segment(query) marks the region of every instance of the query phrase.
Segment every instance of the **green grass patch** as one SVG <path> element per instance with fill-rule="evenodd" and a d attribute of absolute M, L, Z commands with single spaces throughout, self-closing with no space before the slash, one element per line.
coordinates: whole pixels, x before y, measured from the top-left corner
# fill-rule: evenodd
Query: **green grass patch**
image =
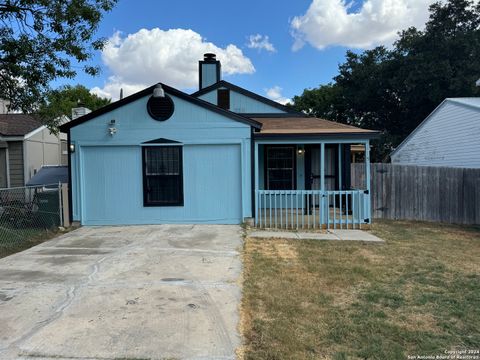
<path fill-rule="evenodd" d="M 387 241 L 385 245 L 378 245 L 348 242 L 246 239 L 244 255 L 245 267 L 242 313 L 242 326 L 246 342 L 244 353 L 246 359 L 404 359 L 409 355 L 439 355 L 453 348 L 480 349 L 480 228 L 409 222 L 382 221 L 374 224 L 372 232 Z"/>
<path fill-rule="evenodd" d="M 0 258 L 22 251 L 39 244 L 58 235 L 58 231 L 55 229 L 46 229 L 30 228 L 18 229 L 2 226 L 0 229 Z"/>

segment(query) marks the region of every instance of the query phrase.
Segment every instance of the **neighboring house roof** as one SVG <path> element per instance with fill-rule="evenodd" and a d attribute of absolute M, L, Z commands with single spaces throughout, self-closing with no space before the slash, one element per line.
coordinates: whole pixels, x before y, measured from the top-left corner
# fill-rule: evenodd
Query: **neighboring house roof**
<path fill-rule="evenodd" d="M 194 104 L 225 116 L 233 120 L 247 124 L 256 128 L 260 128 L 261 124 L 254 120 L 226 110 L 224 110 L 210 103 L 187 94 L 162 83 L 160 83 L 165 92 L 166 93 L 177 97 Z M 148 95 L 152 94 L 154 87 L 158 85 L 155 84 L 147 88 L 129 96 L 117 101 L 103 107 L 90 113 L 64 124 L 59 127 L 62 132 L 66 132 L 71 128 L 94 118 L 100 115 L 104 114 Z"/>
<path fill-rule="evenodd" d="M 30 115 L 24 114 L 0 114 L 0 135 L 5 136 L 23 136 L 44 125 L 41 122 L 41 121 Z"/>
<path fill-rule="evenodd" d="M 262 129 L 255 135 L 261 137 L 273 136 L 298 135 L 305 135 L 309 136 L 316 135 L 333 135 L 337 134 L 348 135 L 357 135 L 365 137 L 377 137 L 379 133 L 378 131 L 368 130 L 323 119 L 311 117 L 272 117 L 268 118 L 262 117 L 254 119 L 262 124 Z"/>
<path fill-rule="evenodd" d="M 33 186 L 50 185 L 62 183 L 68 183 L 68 166 L 43 166 L 26 184 L 28 186 Z"/>
<path fill-rule="evenodd" d="M 226 88 L 256 100 L 263 103 L 271 106 L 288 113 L 299 114 L 298 112 L 288 107 L 277 102 L 267 98 L 259 95 L 248 90 L 228 82 L 224 80 L 221 80 L 216 83 L 211 85 L 191 94 L 194 97 L 198 97 L 205 94 L 217 89 L 222 88 Z"/>
<path fill-rule="evenodd" d="M 480 97 L 463 97 L 461 98 L 447 98 L 443 101 L 412 131 L 390 154 L 390 158 L 397 153 L 400 149 L 404 147 L 413 136 L 429 121 L 433 115 L 437 113 L 443 106 L 445 104 L 448 102 L 465 106 L 467 106 L 475 110 L 480 111 Z"/>

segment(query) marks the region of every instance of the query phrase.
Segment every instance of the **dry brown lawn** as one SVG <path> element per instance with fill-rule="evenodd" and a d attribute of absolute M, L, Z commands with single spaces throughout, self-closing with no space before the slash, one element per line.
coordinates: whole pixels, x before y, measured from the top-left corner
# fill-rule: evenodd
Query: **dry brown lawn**
<path fill-rule="evenodd" d="M 246 239 L 244 253 L 244 295 L 242 305 L 242 329 L 246 343 L 242 353 L 246 359 L 406 359 L 408 355 L 440 355 L 450 349 L 480 349 L 480 228 L 411 222 L 382 221 L 374 223 L 372 232 L 386 240 L 385 245 L 345 242 L 308 241 L 273 239 Z"/>

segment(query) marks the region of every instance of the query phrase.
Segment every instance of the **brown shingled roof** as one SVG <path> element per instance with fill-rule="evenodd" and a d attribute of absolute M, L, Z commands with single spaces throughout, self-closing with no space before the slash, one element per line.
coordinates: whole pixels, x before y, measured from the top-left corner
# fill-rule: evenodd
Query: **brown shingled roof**
<path fill-rule="evenodd" d="M 42 124 L 39 120 L 34 117 L 30 115 L 24 114 L 0 114 L 0 135 L 5 136 L 23 136 L 40 127 Z"/>
<path fill-rule="evenodd" d="M 364 129 L 327 120 L 318 118 L 306 117 L 279 117 L 275 118 L 271 118 L 255 118 L 253 119 L 263 124 L 259 134 L 271 135 L 292 134 L 337 134 L 368 134 L 373 135 L 379 133 L 376 131 Z"/>

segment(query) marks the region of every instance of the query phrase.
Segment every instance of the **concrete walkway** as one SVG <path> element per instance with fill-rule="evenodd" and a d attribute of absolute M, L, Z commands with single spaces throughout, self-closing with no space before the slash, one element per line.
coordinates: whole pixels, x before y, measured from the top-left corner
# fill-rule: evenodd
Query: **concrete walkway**
<path fill-rule="evenodd" d="M 242 229 L 238 226 L 190 225 L 162 225 L 156 226 L 104 227 L 84 227 L 25 251 L 0 260 L 0 359 L 170 359 L 235 359 L 235 348 L 241 344 L 237 329 L 239 316 L 238 311 L 241 295 L 238 279 L 241 272 L 241 260 L 238 252 L 242 243 Z"/>
<path fill-rule="evenodd" d="M 272 238 L 295 239 L 327 240 L 348 241 L 356 241 L 369 242 L 384 243 L 384 240 L 368 232 L 360 230 L 328 230 L 324 233 L 310 232 L 280 231 L 257 230 L 249 232 L 248 236 L 255 238 Z"/>

